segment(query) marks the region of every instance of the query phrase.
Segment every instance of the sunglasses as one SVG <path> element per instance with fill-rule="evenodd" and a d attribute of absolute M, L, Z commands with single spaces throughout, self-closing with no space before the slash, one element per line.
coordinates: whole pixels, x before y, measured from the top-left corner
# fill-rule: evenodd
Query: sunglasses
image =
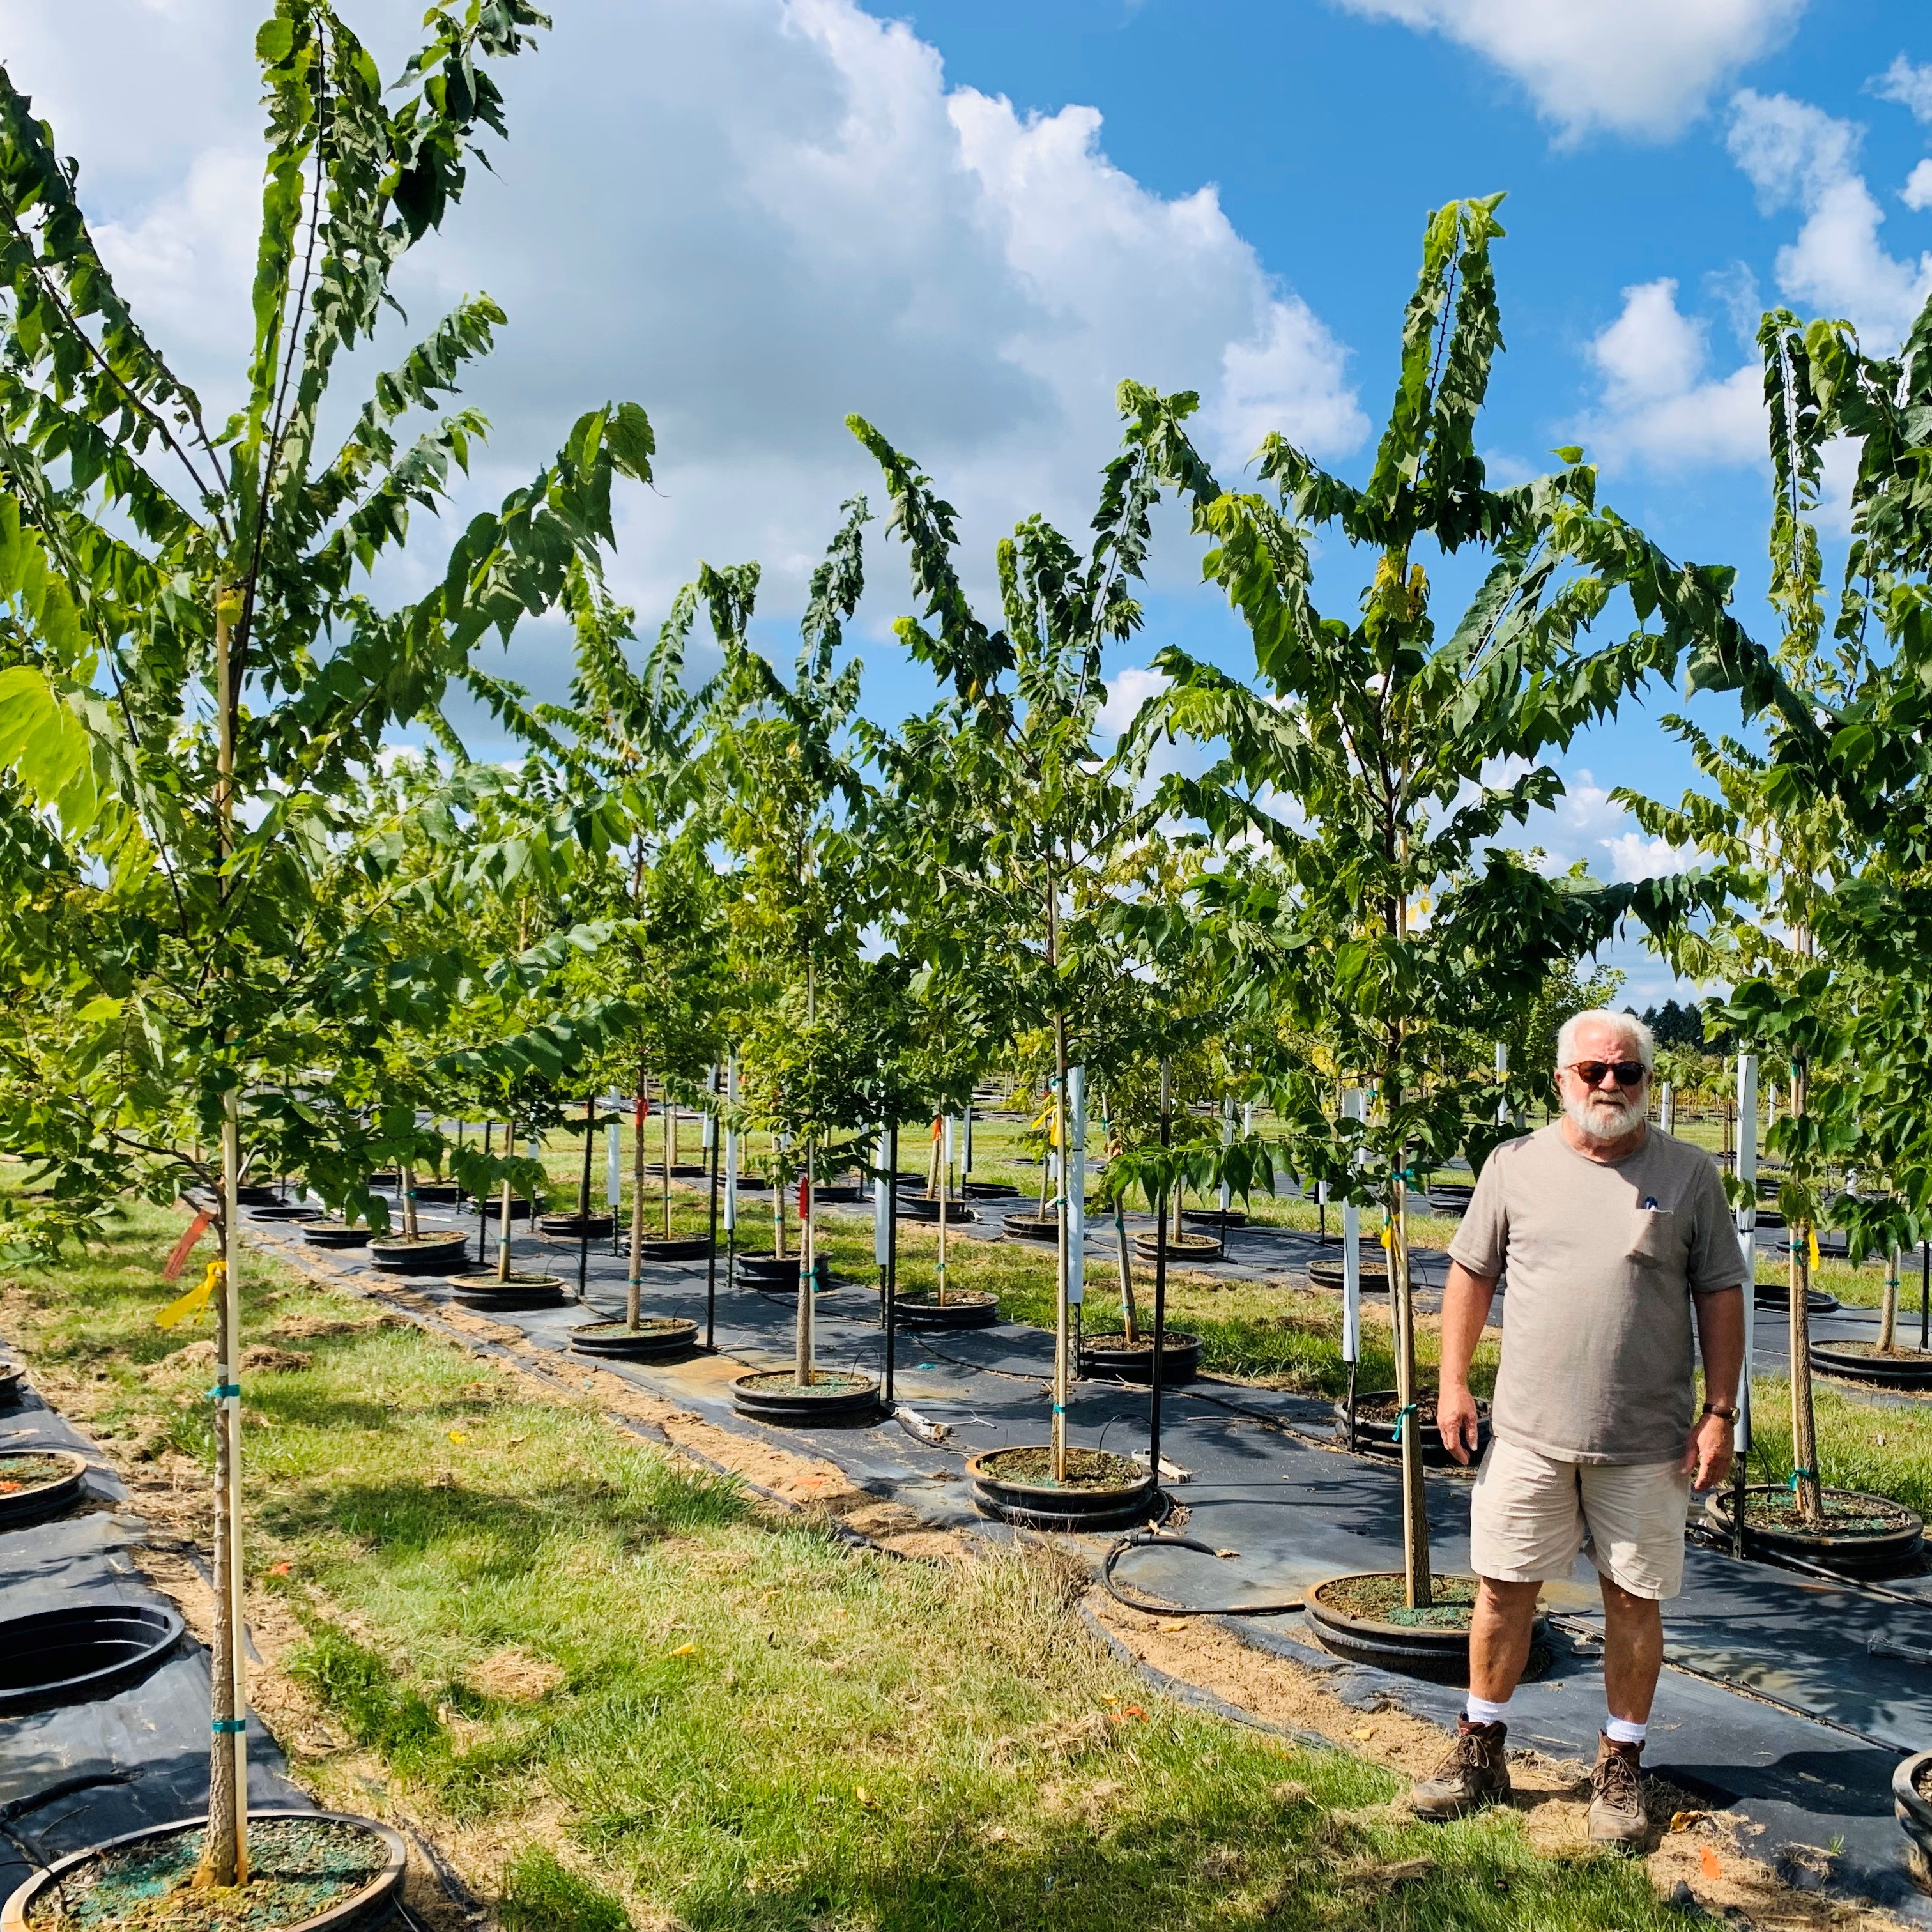
<path fill-rule="evenodd" d="M 1612 1074 L 1619 1088 L 1634 1088 L 1642 1084 L 1646 1076 L 1646 1069 L 1640 1060 L 1606 1061 L 1591 1060 L 1572 1064 L 1568 1070 L 1574 1072 L 1587 1087 L 1595 1088 L 1606 1072 Z"/>

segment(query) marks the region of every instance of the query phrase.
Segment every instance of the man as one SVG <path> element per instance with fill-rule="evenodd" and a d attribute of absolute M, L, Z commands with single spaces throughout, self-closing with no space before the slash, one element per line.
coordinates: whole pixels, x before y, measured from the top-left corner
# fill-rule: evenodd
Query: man
<path fill-rule="evenodd" d="M 1467 1376 L 1501 1272 L 1508 1270 L 1508 1303 L 1490 1446 L 1472 1501 L 1471 1562 L 1480 1581 L 1472 1620 L 1469 1694 L 1454 1748 L 1435 1776 L 1414 1787 L 1416 1813 L 1438 1820 L 1510 1796 L 1505 1744 L 1509 1701 L 1526 1663 L 1540 1584 L 1568 1574 L 1583 1550 L 1599 1574 L 1604 1609 L 1606 1702 L 1589 1812 L 1589 1837 L 1598 1844 L 1634 1847 L 1646 1834 L 1640 1762 L 1663 1652 L 1660 1604 L 1681 1588 L 1688 1490 L 1720 1484 L 1727 1473 L 1744 1338 L 1742 1259 L 1716 1165 L 1707 1154 L 1646 1123 L 1654 1042 L 1633 1016 L 1590 1010 L 1569 1019 L 1558 1036 L 1556 1083 L 1564 1112 L 1556 1124 L 1498 1146 L 1484 1166 L 1451 1256 L 1443 1310 L 1438 1424 L 1444 1445 L 1464 1464 L 1478 1442 L 1478 1414 Z M 1701 1414 L 1694 1394 L 1693 1314 L 1706 1381 Z"/>

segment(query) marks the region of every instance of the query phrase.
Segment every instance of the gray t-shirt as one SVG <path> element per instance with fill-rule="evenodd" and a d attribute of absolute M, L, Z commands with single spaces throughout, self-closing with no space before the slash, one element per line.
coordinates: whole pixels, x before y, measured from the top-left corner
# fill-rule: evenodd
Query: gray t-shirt
<path fill-rule="evenodd" d="M 1450 1256 L 1472 1274 L 1490 1278 L 1508 1268 L 1504 1337 L 1492 1412 L 1492 1431 L 1499 1439 L 1562 1460 L 1622 1465 L 1661 1461 L 1680 1455 L 1694 1415 L 1692 1294 L 1738 1287 L 1744 1278 L 1742 1258 L 1716 1163 L 1702 1150 L 1651 1126 L 1640 1148 L 1614 1165 L 1592 1161 L 1569 1145 L 1559 1122 L 1498 1146 L 1484 1166 Z"/>

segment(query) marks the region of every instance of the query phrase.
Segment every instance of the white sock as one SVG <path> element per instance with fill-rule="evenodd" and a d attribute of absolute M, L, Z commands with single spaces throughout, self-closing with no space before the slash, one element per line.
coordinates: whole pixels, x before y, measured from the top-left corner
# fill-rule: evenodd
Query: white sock
<path fill-rule="evenodd" d="M 1507 1698 L 1499 1702 L 1494 1702 L 1480 1698 L 1471 1693 L 1466 1697 L 1466 1717 L 1471 1724 L 1486 1724 L 1507 1721 L 1510 1701 Z"/>
<path fill-rule="evenodd" d="M 1629 1744 L 1642 1744 L 1646 1742 L 1647 1724 L 1622 1719 L 1612 1715 L 1608 1717 L 1604 1727 L 1604 1734 L 1613 1742 Z"/>

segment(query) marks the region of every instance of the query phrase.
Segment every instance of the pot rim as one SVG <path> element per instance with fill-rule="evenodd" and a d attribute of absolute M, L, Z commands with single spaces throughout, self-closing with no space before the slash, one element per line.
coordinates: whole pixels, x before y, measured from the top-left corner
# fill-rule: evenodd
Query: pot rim
<path fill-rule="evenodd" d="M 1851 1497 L 1881 1504 L 1901 1514 L 1906 1520 L 1888 1528 L 1866 1532 L 1813 1531 L 1804 1526 L 1788 1527 L 1774 1524 L 1745 1524 L 1747 1533 L 1826 1546 L 1868 1547 L 1893 1539 L 1907 1539 L 1924 1534 L 1924 1520 L 1910 1507 L 1874 1493 L 1827 1485 L 1820 1486 L 1823 1496 Z M 1729 1529 L 1732 1525 L 1729 1508 L 1732 1491 L 1727 1487 L 1713 1491 L 1706 1500 L 1706 1510 Z M 1787 1486 L 1773 1484 L 1748 1484 L 1744 1495 L 1789 1495 Z"/>
<path fill-rule="evenodd" d="M 21 1448 L 0 1450 L 0 1465 L 30 1457 L 64 1460 L 69 1466 L 62 1474 L 28 1484 L 11 1493 L 7 1499 L 12 1502 L 86 1474 L 89 1466 L 85 1456 L 77 1451 L 62 1448 L 40 1449 Z"/>
<path fill-rule="evenodd" d="M 317 1915 L 273 1928 L 272 1932 L 326 1932 L 398 1886 L 406 1862 L 406 1847 L 400 1834 L 380 1820 L 307 1807 L 286 1810 L 250 1807 L 251 1821 L 277 1817 L 320 1820 L 354 1826 L 381 1842 L 387 1856 L 383 1868 L 358 1892 Z M 44 1895 L 46 1888 L 89 1861 L 142 1841 L 206 1828 L 208 1816 L 205 1814 L 141 1828 L 63 1856 L 38 1872 L 31 1873 L 0 1906 L 0 1932 L 28 1932 L 28 1910 Z"/>
<path fill-rule="evenodd" d="M 992 1485 L 1008 1493 L 1064 1502 L 1068 1497 L 1082 1500 L 1127 1499 L 1153 1490 L 1156 1486 L 1155 1474 L 1151 1470 L 1139 1474 L 1132 1483 L 1112 1485 L 1086 1485 L 1077 1488 L 1031 1483 L 1003 1475 L 985 1466 L 1000 1456 L 1047 1447 L 1039 1444 L 1016 1444 L 979 1453 L 968 1458 L 965 1467 L 970 1480 Z"/>
<path fill-rule="evenodd" d="M 1322 1600 L 1319 1592 L 1333 1583 L 1358 1579 L 1385 1576 L 1400 1581 L 1404 1574 L 1397 1570 L 1336 1572 L 1324 1576 L 1304 1588 L 1304 1606 L 1318 1620 L 1326 1617 L 1342 1629 L 1403 1642 L 1426 1645 L 1468 1641 L 1468 1626 L 1401 1625 L 1384 1619 L 1360 1616 Z M 1471 1572 L 1434 1572 L 1439 1581 L 1478 1581 Z M 1534 1623 L 1540 1629 L 1546 1622 L 1547 1608 L 1539 1598 Z"/>
<path fill-rule="evenodd" d="M 860 1372 L 834 1370 L 823 1372 L 845 1378 L 836 1386 L 826 1383 L 794 1387 L 784 1393 L 782 1400 L 805 1402 L 850 1399 L 866 1390 L 876 1391 L 879 1386 L 876 1378 Z M 768 1369 L 749 1371 L 732 1379 L 732 1388 L 756 1396 L 761 1392 L 756 1385 L 763 1381 L 793 1378 L 793 1370 Z M 813 1392 L 821 1387 L 826 1391 L 821 1395 Z"/>

